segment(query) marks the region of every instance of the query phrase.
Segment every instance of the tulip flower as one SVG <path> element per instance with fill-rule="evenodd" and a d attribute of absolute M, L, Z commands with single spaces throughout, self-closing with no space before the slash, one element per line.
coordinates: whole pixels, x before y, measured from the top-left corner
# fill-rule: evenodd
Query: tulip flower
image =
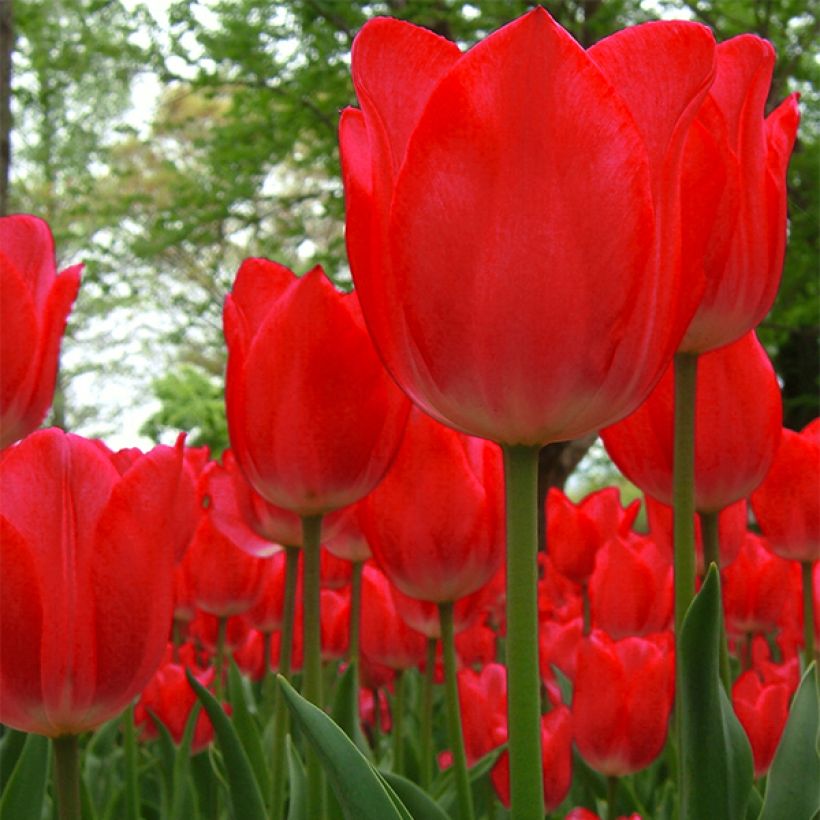
<path fill-rule="evenodd" d="M 600 630 L 594 630 L 580 647 L 575 678 L 572 710 L 575 742 L 580 754 L 591 767 L 608 776 L 621 776 L 641 770 L 650 764 L 662 751 L 666 738 L 674 691 L 673 639 L 669 632 L 643 638 L 631 637 L 615 642 Z"/>
<path fill-rule="evenodd" d="M 752 332 L 731 345 L 698 357 L 695 421 L 695 507 L 700 512 L 717 512 L 749 495 L 762 481 L 773 460 L 778 444 L 782 420 L 782 407 L 776 375 L 767 354 Z M 668 505 L 672 505 L 674 375 L 671 366 L 647 400 L 628 418 L 601 433 L 609 455 L 622 472 L 646 493 Z"/>
<path fill-rule="evenodd" d="M 170 629 L 173 607 L 174 546 L 172 525 L 182 466 L 182 448 L 159 447 L 140 457 L 121 475 L 103 451 L 90 441 L 54 429 L 33 433 L 0 460 L 0 520 L 4 594 L 0 601 L 0 721 L 10 727 L 55 738 L 91 730 L 119 713 L 143 689 L 161 661 Z"/>
<path fill-rule="evenodd" d="M 37 217 L 22 214 L 0 218 L 0 450 L 25 436 L 40 425 L 52 401 L 56 379 L 60 345 L 68 314 L 79 289 L 81 265 L 71 266 L 57 276 L 53 238 L 47 223 Z"/>
<path fill-rule="evenodd" d="M 521 817 L 542 817 L 539 783 L 535 499 L 537 452 L 541 445 L 583 435 L 626 416 L 646 397 L 674 353 L 703 293 L 704 281 L 697 272 L 682 279 L 678 168 L 686 133 L 713 77 L 715 45 L 710 31 L 694 23 L 670 22 L 634 27 L 585 50 L 538 7 L 462 54 L 453 44 L 421 28 L 393 20 L 370 20 L 353 43 L 352 73 L 360 108 L 344 111 L 339 129 L 345 192 L 348 255 L 367 326 L 389 372 L 421 409 L 458 430 L 504 444 L 508 482 L 508 583 L 516 589 L 508 598 L 513 813 Z M 662 88 L 647 87 L 646 74 L 663 78 Z"/>

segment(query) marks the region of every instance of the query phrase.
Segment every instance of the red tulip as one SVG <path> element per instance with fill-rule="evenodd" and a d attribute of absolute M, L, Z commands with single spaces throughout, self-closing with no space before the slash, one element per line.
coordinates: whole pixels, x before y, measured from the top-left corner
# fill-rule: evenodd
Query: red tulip
<path fill-rule="evenodd" d="M 506 709 L 507 692 L 506 671 L 500 664 L 487 664 L 479 674 L 467 668 L 458 672 L 459 698 L 461 705 L 465 747 L 468 762 L 471 766 L 481 757 L 507 740 Z M 572 723 L 570 713 L 566 706 L 561 705 L 542 716 L 542 727 L 541 731 L 545 806 L 551 811 L 562 802 L 568 792 L 572 777 Z M 509 758 L 506 750 L 492 769 L 491 778 L 497 794 L 506 807 L 510 806 Z"/>
<path fill-rule="evenodd" d="M 707 29 L 692 23 L 668 22 L 635 27 L 585 51 L 538 7 L 465 52 L 428 31 L 397 20 L 368 21 L 353 43 L 352 74 L 361 109 L 342 112 L 340 139 L 347 208 L 347 246 L 356 287 L 373 341 L 398 384 L 424 411 L 464 432 L 508 444 L 540 444 L 579 436 L 626 416 L 644 399 L 674 352 L 702 294 L 703 280 L 681 281 L 677 167 L 685 135 L 714 72 L 714 40 Z M 647 87 L 644 71 L 664 78 L 663 90 Z"/>
<path fill-rule="evenodd" d="M 636 499 L 625 509 L 621 506 L 619 488 L 607 487 L 597 492 L 591 493 L 576 505 L 558 488 L 550 488 L 546 500 L 547 551 L 556 569 L 562 574 L 580 584 L 586 583 L 593 570 L 597 551 L 603 544 L 616 535 L 625 536 L 631 529 L 640 508 L 640 502 Z"/>
<path fill-rule="evenodd" d="M 700 512 L 716 512 L 746 497 L 760 484 L 774 457 L 782 422 L 780 391 L 774 370 L 765 352 L 752 332 L 735 343 L 700 357 L 697 374 L 695 425 L 695 507 Z M 668 505 L 672 504 L 674 374 L 671 365 L 646 402 L 625 420 L 602 431 L 602 437 L 609 455 L 622 472 L 646 493 Z"/>
<path fill-rule="evenodd" d="M 372 558 L 372 553 L 361 526 L 361 514 L 362 508 L 367 498 L 339 512 L 336 519 L 332 537 L 327 537 L 324 542 L 326 549 L 337 557 L 350 562 L 362 562 Z"/>
<path fill-rule="evenodd" d="M 763 482 L 751 496 L 752 509 L 770 548 L 782 557 L 798 561 L 809 562 L 820 560 L 820 462 L 820 419 L 816 419 L 798 433 L 784 428 L 774 461 Z"/>
<path fill-rule="evenodd" d="M 724 568 L 735 560 L 745 539 L 748 526 L 748 518 L 747 503 L 745 499 L 728 506 L 720 511 L 718 519 L 718 531 L 720 566 Z M 673 509 L 648 495 L 645 496 L 647 515 L 651 536 L 667 553 L 671 557 L 673 553 Z M 695 545 L 698 571 L 702 576 L 705 571 L 700 516 L 695 513 Z"/>
<path fill-rule="evenodd" d="M 31 215 L 14 215 L 0 218 L 0 449 L 24 437 L 40 425 L 51 403 L 55 386 L 60 345 L 68 314 L 79 288 L 81 265 L 72 266 L 57 276 L 53 239 L 47 222 Z"/>
<path fill-rule="evenodd" d="M 171 532 L 182 465 L 182 448 L 158 447 L 138 459 L 122 476 L 96 444 L 54 428 L 31 434 L 0 461 L 0 556 L 3 569 L 3 592 L 0 605 L 0 721 L 13 728 L 54 737 L 90 730 L 118 714 L 144 687 L 161 661 L 170 629 L 173 605 L 174 544 Z"/>
<path fill-rule="evenodd" d="M 605 631 L 614 639 L 664 631 L 668 626 L 672 616 L 673 596 L 673 583 L 671 558 L 653 540 L 634 534 L 627 538 L 617 537 L 612 539 L 599 551 L 589 585 L 589 591 L 592 626 Z"/>
<path fill-rule="evenodd" d="M 488 582 L 504 559 L 502 462 L 499 448 L 489 442 L 469 438 L 439 424 L 415 409 L 408 419 L 406 432 L 394 464 L 385 479 L 364 501 L 360 515 L 360 522 L 376 561 L 394 584 L 408 596 L 437 603 L 451 602 L 475 592 Z"/>
<path fill-rule="evenodd" d="M 665 743 L 674 690 L 674 642 L 670 632 L 644 638 L 632 637 L 616 642 L 596 629 L 583 643 L 579 652 L 572 707 L 576 746 L 582 757 L 591 767 L 608 776 L 620 776 L 638 771 L 649 765 L 661 752 Z"/>
<path fill-rule="evenodd" d="M 284 601 L 286 577 L 286 552 L 280 551 L 264 561 L 261 572 L 263 577 L 261 594 L 254 605 L 245 612 L 244 616 L 252 627 L 263 633 L 270 633 L 281 629 L 284 617 Z M 300 552 L 298 560 L 297 589 L 295 597 L 295 622 L 301 625 L 301 601 L 302 565 Z M 301 626 L 296 631 L 301 633 Z"/>
<path fill-rule="evenodd" d="M 321 602 L 321 647 L 323 660 L 339 661 L 347 656 L 349 643 L 350 590 L 322 589 L 320 594 Z"/>
<path fill-rule="evenodd" d="M 159 732 L 152 719 L 152 714 L 164 724 L 177 744 L 181 742 L 192 708 L 197 701 L 197 696 L 187 679 L 185 666 L 169 662 L 160 667 L 143 691 L 134 711 L 135 724 L 141 727 L 143 740 L 150 740 L 158 737 Z M 205 711 L 201 710 L 196 721 L 191 747 L 191 753 L 195 754 L 205 749 L 214 738 L 214 729 Z M 200 684 L 208 688 L 214 680 L 214 669 L 210 668 L 206 670 L 193 672 L 194 676 Z"/>
<path fill-rule="evenodd" d="M 764 682 L 755 670 L 749 670 L 740 675 L 732 687 L 732 700 L 735 711 L 750 741 L 753 753 L 755 776 L 760 778 L 768 771 L 775 753 L 788 717 L 790 699 L 793 689 L 784 681 Z"/>
<path fill-rule="evenodd" d="M 786 170 L 800 117 L 795 93 L 763 120 L 775 59 L 774 51 L 770 43 L 750 34 L 731 39 L 717 46 L 717 74 L 690 135 L 683 161 L 684 221 L 684 246 L 700 249 L 707 280 L 706 291 L 681 346 L 681 351 L 702 353 L 736 341 L 759 324 L 771 307 L 779 285 L 786 237 Z M 716 177 L 724 177 L 726 182 L 718 204 L 704 203 L 702 191 L 713 185 Z"/>
<path fill-rule="evenodd" d="M 409 405 L 383 370 L 364 327 L 356 295 L 337 292 L 318 267 L 300 279 L 283 266 L 261 259 L 248 259 L 240 267 L 232 292 L 225 301 L 224 326 L 229 351 L 226 384 L 226 395 L 229 429 L 235 456 L 252 486 L 269 502 L 303 516 L 321 514 L 346 506 L 365 496 L 383 477 L 401 440 Z"/>

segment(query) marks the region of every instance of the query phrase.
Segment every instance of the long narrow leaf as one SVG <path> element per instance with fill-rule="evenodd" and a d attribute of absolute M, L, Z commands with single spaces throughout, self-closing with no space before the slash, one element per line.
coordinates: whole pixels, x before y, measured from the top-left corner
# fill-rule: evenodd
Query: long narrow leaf
<path fill-rule="evenodd" d="M 315 748 L 344 813 L 349 820 L 401 820 L 403 815 L 395 806 L 393 800 L 371 765 L 345 733 L 321 710 L 300 696 L 282 676 L 278 677 L 283 694 L 295 720 L 310 743 Z"/>
<path fill-rule="evenodd" d="M 306 812 L 306 775 L 305 768 L 295 749 L 289 734 L 286 738 L 286 748 L 289 783 L 289 797 L 288 820 L 308 820 Z"/>
<path fill-rule="evenodd" d="M 270 793 L 270 771 L 265 759 L 259 729 L 247 703 L 246 694 L 240 673 L 234 661 L 231 660 L 228 680 L 229 698 L 232 709 L 232 721 L 243 747 L 247 754 L 261 794 L 266 795 Z"/>
<path fill-rule="evenodd" d="M 40 820 L 45 797 L 49 768 L 49 754 L 50 744 L 48 738 L 31 733 L 26 738 L 21 751 L 0 799 L 0 819 L 5 820 Z"/>
<path fill-rule="evenodd" d="M 230 794 L 235 816 L 247 820 L 266 820 L 265 807 L 247 755 L 233 726 L 219 703 L 196 679 L 189 670 L 186 675 L 212 722 L 222 754 L 226 770 Z"/>

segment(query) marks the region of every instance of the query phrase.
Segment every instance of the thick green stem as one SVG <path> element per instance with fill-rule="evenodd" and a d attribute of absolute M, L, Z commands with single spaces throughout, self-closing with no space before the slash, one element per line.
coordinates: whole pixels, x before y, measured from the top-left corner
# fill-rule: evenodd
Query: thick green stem
<path fill-rule="evenodd" d="M 801 564 L 802 572 L 803 607 L 804 623 L 804 659 L 806 668 L 817 656 L 814 637 L 814 612 L 813 589 L 813 562 L 806 561 Z"/>
<path fill-rule="evenodd" d="M 616 806 L 617 792 L 619 780 L 618 776 L 609 776 L 607 779 L 607 816 L 608 820 L 616 820 Z"/>
<path fill-rule="evenodd" d="M 512 815 L 517 820 L 543 820 L 544 812 L 542 776 L 540 689 L 538 657 L 537 578 L 537 519 L 538 513 L 537 476 L 539 447 L 504 446 L 507 531 L 507 654 L 510 784 Z"/>
<path fill-rule="evenodd" d="M 426 659 L 423 685 L 422 700 L 421 727 L 421 744 L 420 779 L 422 788 L 427 791 L 432 780 L 434 758 L 433 735 L 433 703 L 436 651 L 438 640 L 434 638 L 427 638 Z"/>
<path fill-rule="evenodd" d="M 372 745 L 374 761 L 378 764 L 380 759 L 381 731 L 381 709 L 379 697 L 379 691 L 378 687 L 372 687 L 371 692 L 373 707 L 373 716 Z"/>
<path fill-rule="evenodd" d="M 214 667 L 215 667 L 215 693 L 217 700 L 221 702 L 224 696 L 224 677 L 223 673 L 225 648 L 228 618 L 226 617 L 218 616 L 217 634 Z"/>
<path fill-rule="evenodd" d="M 59 820 L 80 820 L 81 816 L 80 783 L 80 758 L 78 740 L 77 735 L 65 735 L 53 739 L 53 743 L 55 762 L 55 789 L 57 794 L 58 812 Z"/>
<path fill-rule="evenodd" d="M 359 689 L 360 636 L 361 616 L 361 606 L 362 578 L 364 561 L 353 562 L 351 584 L 351 600 L 349 620 L 349 637 L 348 660 L 353 668 L 355 695 L 355 702 L 358 703 Z"/>
<path fill-rule="evenodd" d="M 677 353 L 674 359 L 675 394 L 674 399 L 673 505 L 674 581 L 674 623 L 677 652 L 675 657 L 680 658 L 680 639 L 683 620 L 695 592 L 695 556 L 694 507 L 695 427 L 696 389 L 698 356 L 693 354 Z M 685 717 L 679 696 L 675 704 L 675 725 L 678 738 L 682 737 Z M 684 755 L 678 754 L 678 789 L 682 801 L 684 777 L 683 766 Z M 676 692 L 682 691 L 682 663 L 676 662 Z"/>
<path fill-rule="evenodd" d="M 709 567 L 713 562 L 720 571 L 720 554 L 719 521 L 720 511 L 699 513 L 703 546 L 704 572 L 708 571 Z M 719 656 L 721 680 L 727 695 L 731 696 L 731 672 L 729 660 L 728 644 L 724 620 L 722 617 L 719 644 Z"/>
<path fill-rule="evenodd" d="M 589 635 L 591 631 L 591 604 L 588 587 L 588 584 L 584 583 L 582 589 L 582 602 L 583 608 L 582 612 L 583 616 L 583 635 Z"/>
<path fill-rule="evenodd" d="M 404 670 L 397 670 L 395 681 L 395 695 L 393 703 L 392 737 L 393 741 L 393 771 L 398 774 L 403 774 L 404 768 L 404 745 L 403 728 L 404 714 L 406 709 L 405 698 L 406 687 Z"/>
<path fill-rule="evenodd" d="M 140 798 L 138 786 L 137 761 L 137 749 L 134 719 L 134 705 L 130 704 L 123 714 L 123 732 L 125 775 L 126 786 L 125 791 L 126 813 L 127 820 L 140 820 Z"/>
<path fill-rule="evenodd" d="M 273 725 L 273 740 L 271 764 L 271 797 L 270 802 L 271 820 L 280 820 L 284 815 L 284 794 L 286 750 L 286 738 L 289 727 L 289 710 L 280 689 L 276 685 Z M 285 678 L 290 678 L 293 635 L 293 628 L 296 604 L 296 593 L 300 547 L 286 546 L 285 584 L 282 627 L 280 633 L 278 672 Z"/>
<path fill-rule="evenodd" d="M 320 614 L 320 544 L 322 515 L 302 516 L 303 542 L 303 687 L 302 695 L 310 702 L 322 709 L 322 680 Z M 324 778 L 320 761 L 316 753 L 308 748 L 306 756 L 307 792 L 307 817 L 320 819 L 326 816 Z"/>
<path fill-rule="evenodd" d="M 457 667 L 454 636 L 453 603 L 440 603 L 439 613 L 445 672 L 445 695 L 450 743 L 452 753 L 460 820 L 473 820 L 474 812 L 471 788 L 468 773 L 462 728 L 460 707 L 457 682 Z"/>

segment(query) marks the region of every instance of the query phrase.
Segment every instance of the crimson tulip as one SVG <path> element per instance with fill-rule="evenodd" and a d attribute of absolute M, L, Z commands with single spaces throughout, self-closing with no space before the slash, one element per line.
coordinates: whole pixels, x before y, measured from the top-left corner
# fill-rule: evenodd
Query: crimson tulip
<path fill-rule="evenodd" d="M 751 504 L 757 521 L 771 549 L 783 558 L 806 562 L 820 561 L 820 438 L 820 419 L 816 419 L 804 428 L 800 433 L 783 428 L 774 460 L 766 477 L 751 497 Z"/>
<path fill-rule="evenodd" d="M 31 215 L 19 214 L 0 218 L 0 450 L 22 438 L 40 425 L 51 403 L 55 386 L 60 345 L 69 312 L 78 292 L 82 264 L 69 267 L 57 275 L 53 238 L 47 222 Z"/>
<path fill-rule="evenodd" d="M 684 223 L 685 246 L 699 250 L 707 280 L 705 293 L 679 350 L 688 353 L 704 353 L 736 341 L 759 324 L 772 305 L 779 286 L 786 238 L 786 170 L 799 123 L 798 94 L 794 94 L 763 119 L 776 57 L 771 44 L 749 33 L 718 44 L 716 77 L 692 127 L 683 159 Z M 704 202 L 703 191 L 713 186 L 716 176 L 726 179 L 717 203 Z"/>
<path fill-rule="evenodd" d="M 595 630 L 583 642 L 579 651 L 572 706 L 575 742 L 580 754 L 591 767 L 608 776 L 620 776 L 638 771 L 649 765 L 662 751 L 666 738 L 674 691 L 674 643 L 671 633 L 661 633 L 653 636 L 628 638 L 615 642 L 600 630 Z"/>
<path fill-rule="evenodd" d="M 477 439 L 472 439 L 443 426 L 415 409 L 408 419 L 406 432 L 393 465 L 384 480 L 364 501 L 360 514 L 360 523 L 377 563 L 399 590 L 412 597 L 437 603 L 452 602 L 475 592 L 487 583 L 503 561 L 503 494 L 501 453 L 495 444 Z"/>
<path fill-rule="evenodd" d="M 300 279 L 282 265 L 262 259 L 248 259 L 243 263 L 225 303 L 224 323 L 228 352 L 226 395 L 229 429 L 235 457 L 253 488 L 271 503 L 302 516 L 317 515 L 349 505 L 366 495 L 383 477 L 401 440 L 409 404 L 384 371 L 365 330 L 356 295 L 338 293 L 318 266 Z"/>
<path fill-rule="evenodd" d="M 53 428 L 33 433 L 0 460 L 0 554 L 3 570 L 3 593 L 0 604 L 0 722 L 17 729 L 55 737 L 80 734 L 115 716 L 143 689 L 161 661 L 169 633 L 173 608 L 174 529 L 175 502 L 182 469 L 182 448 L 157 447 L 138 459 L 121 475 L 104 452 L 92 442 Z"/>
<path fill-rule="evenodd" d="M 777 377 L 767 355 L 752 332 L 733 344 L 700 356 L 697 372 L 695 423 L 695 507 L 700 512 L 716 512 L 748 496 L 763 480 L 776 452 L 782 420 L 782 408 Z M 672 505 L 674 374 L 671 365 L 648 399 L 628 418 L 602 432 L 602 437 L 609 455 L 622 472 L 646 493 L 668 505 Z"/>

